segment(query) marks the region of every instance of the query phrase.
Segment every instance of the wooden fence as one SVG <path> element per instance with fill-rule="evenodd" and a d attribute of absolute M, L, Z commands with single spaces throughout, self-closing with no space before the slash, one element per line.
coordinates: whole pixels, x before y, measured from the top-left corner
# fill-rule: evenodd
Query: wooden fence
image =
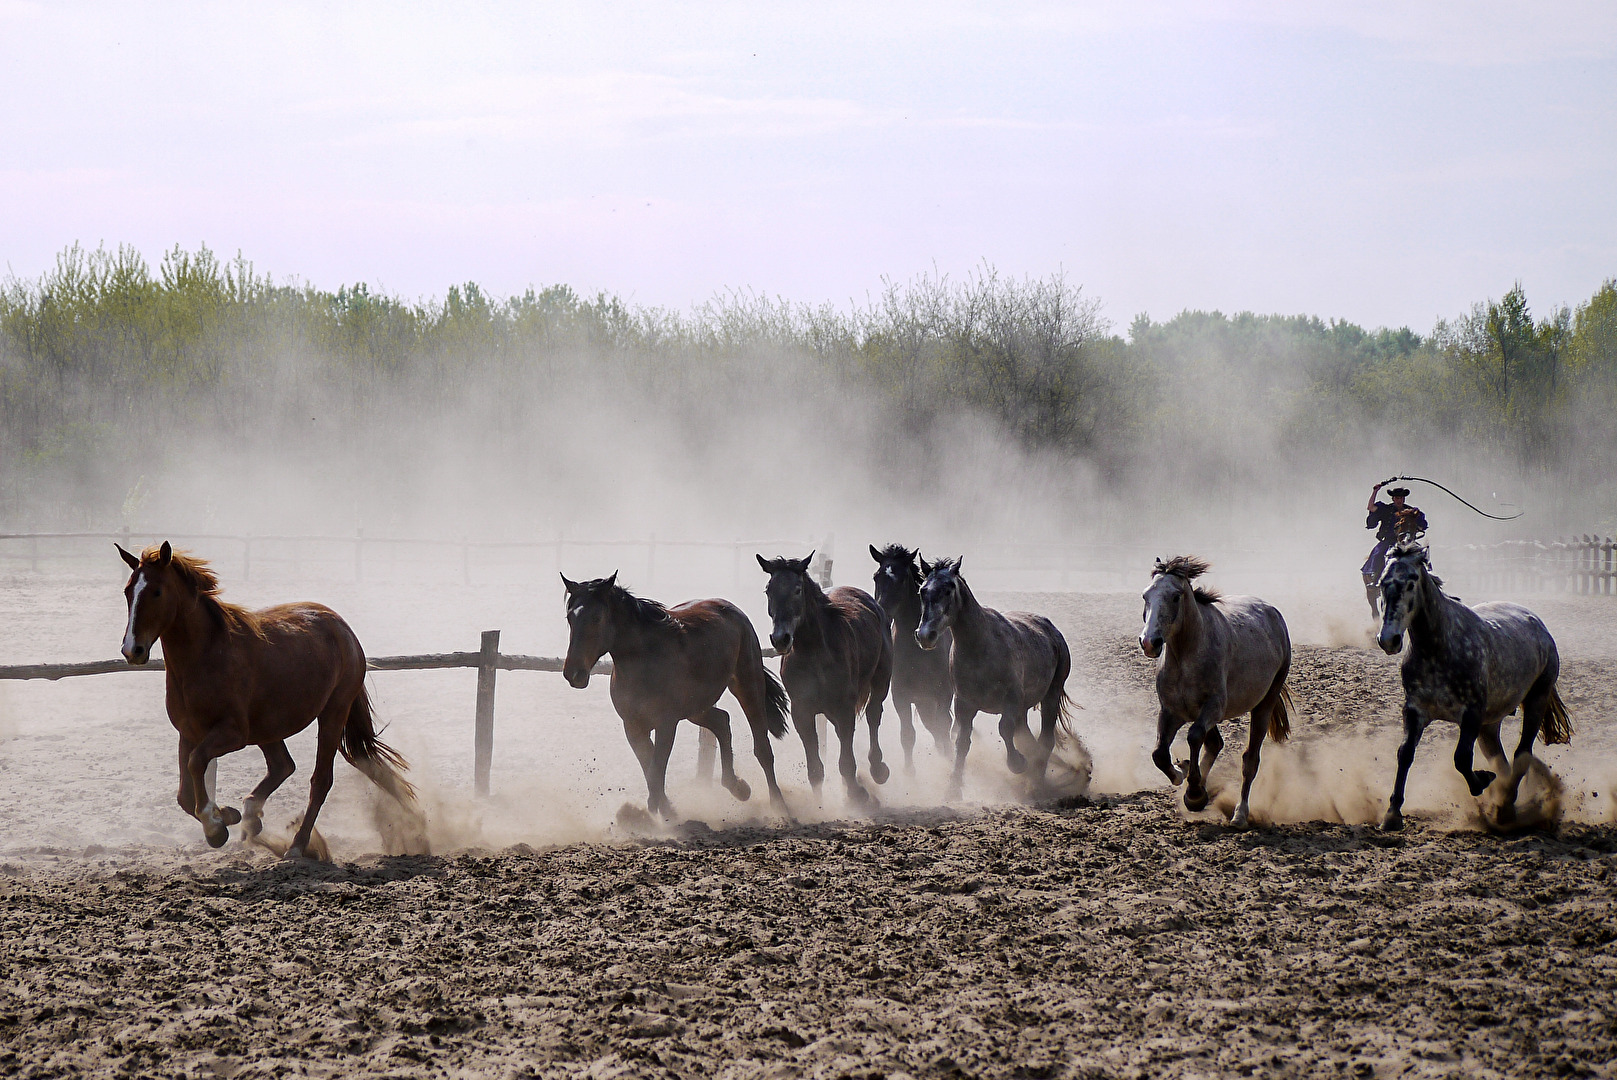
<path fill-rule="evenodd" d="M 476 668 L 478 672 L 474 735 L 474 774 L 476 790 L 481 796 L 488 793 L 493 746 L 496 673 L 501 670 L 560 672 L 564 663 L 561 658 L 499 653 L 500 630 L 483 632 L 478 651 L 374 657 L 367 658 L 368 667 L 374 671 L 422 670 L 457 668 Z M 145 665 L 135 666 L 121 659 L 78 663 L 0 666 L 0 680 L 58 680 L 63 678 L 124 672 L 165 671 L 163 659 L 154 658 Z M 610 660 L 604 660 L 593 669 L 595 673 L 610 673 L 612 669 Z M 765 656 L 774 656 L 773 651 L 766 649 Z"/>
<path fill-rule="evenodd" d="M 1511 540 L 1492 544 L 1439 548 L 1433 555 L 1439 573 L 1471 590 L 1487 593 L 1529 592 L 1558 592 L 1571 594 L 1617 596 L 1617 540 L 1587 534 L 1549 540 Z"/>

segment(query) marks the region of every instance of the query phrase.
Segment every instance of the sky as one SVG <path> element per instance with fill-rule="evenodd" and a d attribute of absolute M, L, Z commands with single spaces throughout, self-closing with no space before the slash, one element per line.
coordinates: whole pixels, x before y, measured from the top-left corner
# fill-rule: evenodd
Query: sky
<path fill-rule="evenodd" d="M 1535 310 L 1588 298 L 1617 267 L 1617 3 L 1235 2 L 1096 4 L 432 4 L 0 3 L 0 263 L 14 277 L 38 276 L 67 244 L 133 244 L 154 260 L 176 244 L 248 256 L 260 270 L 330 288 L 360 280 L 413 300 L 471 279 L 499 296 L 556 283 L 680 310 L 736 288 L 846 306 L 921 272 L 965 276 L 986 263 L 1011 276 L 1063 274 L 1101 302 L 1114 327 L 1191 308 L 1305 314 L 1423 330 L 1521 282 Z"/>

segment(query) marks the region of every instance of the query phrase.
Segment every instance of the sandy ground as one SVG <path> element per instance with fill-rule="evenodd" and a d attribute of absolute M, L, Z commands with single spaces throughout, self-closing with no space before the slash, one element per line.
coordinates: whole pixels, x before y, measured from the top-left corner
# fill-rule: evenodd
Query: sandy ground
<path fill-rule="evenodd" d="M 1247 834 L 1226 828 L 1239 755 L 1219 763 L 1214 809 L 1190 816 L 1148 762 L 1155 715 L 1150 666 L 1134 647 L 1139 601 L 1128 594 L 991 597 L 1051 614 L 1073 642 L 1078 731 L 1095 759 L 1090 794 L 1060 803 L 1017 807 L 991 721 L 980 724 L 964 804 L 939 809 L 945 764 L 922 736 L 914 778 L 897 767 L 874 817 L 851 818 L 834 786 L 814 802 L 794 742 L 776 747 L 795 825 L 694 782 L 694 738 L 675 750 L 673 797 L 689 820 L 676 830 L 641 836 L 615 821 L 645 794 L 601 683 L 575 693 L 553 675 L 501 675 L 493 798 L 470 797 L 471 672 L 387 673 L 372 678 L 390 739 L 413 756 L 440 856 L 383 856 L 369 785 L 345 768 L 321 821 L 334 864 L 283 865 L 258 848 L 209 849 L 174 804 L 173 736 L 162 715 L 161 676 L 132 674 L 0 686 L 0 1065 L 10 1075 L 351 1075 L 832 1076 L 1617 1075 L 1613 887 L 1617 606 L 1604 599 L 1531 598 L 1560 641 L 1576 739 L 1540 754 L 1553 781 L 1530 780 L 1527 795 L 1559 818 L 1545 829 L 1495 836 L 1451 769 L 1452 729 L 1430 731 L 1411 780 L 1409 831 L 1378 834 L 1399 735 L 1396 661 L 1372 650 L 1353 606 L 1276 595 L 1297 639 L 1295 740 L 1266 754 Z M 559 603 L 530 591 L 441 584 L 400 597 L 396 587 L 334 587 L 318 597 L 345 611 L 372 653 L 474 648 L 478 629 L 501 625 L 506 650 L 555 654 L 561 647 Z M 123 627 L 118 585 L 19 576 L 0 583 L 0 656 L 6 663 L 110 656 Z M 271 828 L 300 811 L 312 746 L 293 743 L 302 770 L 271 803 Z M 221 796 L 236 803 L 262 768 L 244 753 L 220 770 Z M 266 583 L 239 596 L 252 604 L 289 596 Z M 896 724 L 883 728 L 889 762 L 899 761 Z M 739 770 L 761 790 L 757 767 L 741 748 Z"/>

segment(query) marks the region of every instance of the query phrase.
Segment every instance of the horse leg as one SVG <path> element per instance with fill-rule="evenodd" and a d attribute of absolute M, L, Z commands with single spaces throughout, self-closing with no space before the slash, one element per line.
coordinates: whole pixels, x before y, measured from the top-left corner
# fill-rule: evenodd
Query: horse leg
<path fill-rule="evenodd" d="M 767 683 L 761 663 L 750 676 L 740 671 L 732 679 L 729 686 L 743 710 L 751 731 L 755 758 L 764 772 L 772 806 L 783 816 L 790 816 L 784 797 L 777 783 L 768 717 Z"/>
<path fill-rule="evenodd" d="M 698 724 L 698 756 L 697 771 L 698 779 L 710 786 L 714 777 L 715 750 L 717 749 L 716 732 L 709 730 L 698 718 L 691 718 L 693 723 Z M 728 717 L 725 713 L 726 728 L 728 732 Z"/>
<path fill-rule="evenodd" d="M 1061 704 L 1059 695 L 1048 697 L 1040 704 L 1041 718 L 1041 729 L 1038 737 L 1039 755 L 1034 765 L 1036 787 L 1043 790 L 1048 766 L 1054 750 L 1060 718 Z"/>
<path fill-rule="evenodd" d="M 1010 709 L 1001 714 L 998 727 L 1006 750 L 1007 768 L 1014 774 L 1021 774 L 1027 770 L 1027 758 L 1015 747 L 1015 737 L 1018 732 L 1026 727 L 1026 712 Z"/>
<path fill-rule="evenodd" d="M 965 702 L 957 696 L 954 701 L 954 720 L 955 752 L 954 763 L 950 781 L 946 796 L 946 801 L 958 800 L 963 795 L 963 778 L 966 761 L 971 745 L 973 720 L 979 710 Z"/>
<path fill-rule="evenodd" d="M 1382 826 L 1384 831 L 1394 831 L 1403 828 L 1403 817 L 1401 813 L 1408 771 L 1411 767 L 1418 744 L 1429 721 L 1412 705 L 1406 704 L 1404 711 L 1405 737 L 1397 753 L 1398 766 L 1393 790 Z"/>
<path fill-rule="evenodd" d="M 666 779 L 667 767 L 675 740 L 679 717 L 658 722 L 653 733 L 653 767 L 655 775 L 655 787 L 662 816 L 667 820 L 672 820 L 675 816 L 675 812 L 666 794 Z"/>
<path fill-rule="evenodd" d="M 1182 771 L 1174 765 L 1171 755 L 1172 742 L 1182 724 L 1164 708 L 1159 712 L 1158 735 L 1157 746 L 1152 755 L 1153 762 L 1168 779 L 1173 786 L 1177 786 L 1185 779 L 1186 771 Z"/>
<path fill-rule="evenodd" d="M 1184 801 L 1185 807 L 1195 813 L 1205 809 L 1209 799 L 1206 783 L 1212 764 L 1224 743 L 1216 725 L 1222 710 L 1222 703 L 1215 700 L 1206 703 L 1187 733 L 1190 755 L 1186 765 L 1187 783 Z"/>
<path fill-rule="evenodd" d="M 952 723 L 948 701 L 930 699 L 916 703 L 916 709 L 920 716 L 923 725 L 934 740 L 937 751 L 941 756 L 948 757 L 952 752 L 950 736 Z"/>
<path fill-rule="evenodd" d="M 873 691 L 865 709 L 865 715 L 868 727 L 869 748 L 868 765 L 871 777 L 877 785 L 885 784 L 890 776 L 890 767 L 884 762 L 879 740 L 879 733 L 883 709 L 884 691 L 880 697 Z M 913 731 L 910 740 L 913 742 Z"/>
<path fill-rule="evenodd" d="M 1249 734 L 1249 744 L 1242 757 L 1243 777 L 1240 801 L 1231 819 L 1231 825 L 1236 828 L 1247 828 L 1249 821 L 1249 794 L 1260 764 L 1261 747 L 1268 731 L 1270 716 L 1278 700 L 1266 699 L 1252 713 Z"/>
<path fill-rule="evenodd" d="M 333 784 L 333 764 L 346 727 L 352 701 L 344 701 L 339 709 L 329 704 L 318 718 L 317 751 L 316 762 L 310 779 L 310 799 L 298 829 L 284 856 L 287 860 L 305 858 L 314 831 L 317 816 Z"/>
<path fill-rule="evenodd" d="M 906 775 L 914 776 L 913 751 L 916 740 L 916 734 L 913 719 L 914 704 L 907 700 L 895 699 L 894 708 L 899 720 L 900 728 L 900 742 L 904 757 Z"/>
<path fill-rule="evenodd" d="M 712 770 L 713 746 L 717 749 L 723 786 L 740 801 L 747 801 L 750 797 L 750 786 L 736 775 L 734 769 L 732 736 L 729 713 L 715 706 L 699 717 L 692 718 L 692 722 L 698 725 L 701 733 L 701 743 L 708 758 L 706 777 L 711 780 Z"/>
<path fill-rule="evenodd" d="M 1534 743 L 1542 727 L 1554 685 L 1552 681 L 1544 684 L 1535 683 L 1521 704 L 1522 720 L 1521 735 L 1510 763 L 1510 781 L 1507 797 L 1500 810 L 1500 821 L 1506 823 L 1513 821 L 1515 817 L 1515 805 L 1521 783 L 1527 773 Z"/>
<path fill-rule="evenodd" d="M 817 712 L 807 705 L 800 706 L 795 699 L 792 703 L 792 718 L 794 727 L 798 733 L 805 751 L 808 778 L 817 800 L 820 798 L 820 791 L 824 776 L 824 769 L 819 750 L 819 734 L 816 722 Z"/>
<path fill-rule="evenodd" d="M 265 777 L 246 799 L 242 811 L 242 831 L 243 839 L 249 840 L 259 835 L 262 830 L 262 811 L 268 797 L 295 772 L 295 764 L 282 740 L 260 745 L 265 758 L 268 771 Z"/>
<path fill-rule="evenodd" d="M 229 837 L 228 826 L 241 820 L 240 813 L 233 808 L 221 808 L 216 805 L 207 778 L 208 769 L 213 760 L 240 749 L 246 744 L 241 734 L 246 725 L 227 720 L 216 724 L 191 751 L 185 763 L 191 785 L 192 799 L 197 805 L 193 815 L 203 824 L 205 838 L 211 846 L 217 848 L 226 843 Z"/>
<path fill-rule="evenodd" d="M 1480 711 L 1468 706 L 1462 714 L 1459 736 L 1454 757 L 1455 767 L 1467 781 L 1468 787 L 1473 797 L 1480 796 L 1497 775 L 1488 770 L 1473 770 L 1474 747 L 1481 730 L 1482 720 Z"/>
<path fill-rule="evenodd" d="M 834 728 L 840 745 L 839 760 L 839 770 L 845 785 L 846 793 L 850 801 L 862 806 L 874 805 L 877 800 L 858 782 L 854 739 L 857 713 L 853 711 L 843 712 L 839 710 L 838 714 L 827 716 Z"/>
<path fill-rule="evenodd" d="M 652 737 L 652 725 L 643 721 L 625 717 L 623 721 L 626 738 L 640 765 L 648 791 L 647 805 L 648 813 L 657 814 L 660 807 L 661 790 L 654 777 L 654 747 Z"/>
<path fill-rule="evenodd" d="M 189 758 L 195 747 L 181 735 L 178 746 L 179 782 L 177 801 L 182 811 L 191 816 L 195 816 L 198 808 L 196 792 L 189 766 Z"/>

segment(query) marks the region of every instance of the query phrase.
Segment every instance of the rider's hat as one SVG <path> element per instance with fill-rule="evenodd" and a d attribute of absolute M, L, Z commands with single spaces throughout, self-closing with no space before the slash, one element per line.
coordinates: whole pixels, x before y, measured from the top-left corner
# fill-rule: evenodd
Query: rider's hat
<path fill-rule="evenodd" d="M 1403 487 L 1396 487 L 1388 490 L 1389 496 L 1396 497 L 1407 497 L 1410 493 L 1410 489 Z"/>

